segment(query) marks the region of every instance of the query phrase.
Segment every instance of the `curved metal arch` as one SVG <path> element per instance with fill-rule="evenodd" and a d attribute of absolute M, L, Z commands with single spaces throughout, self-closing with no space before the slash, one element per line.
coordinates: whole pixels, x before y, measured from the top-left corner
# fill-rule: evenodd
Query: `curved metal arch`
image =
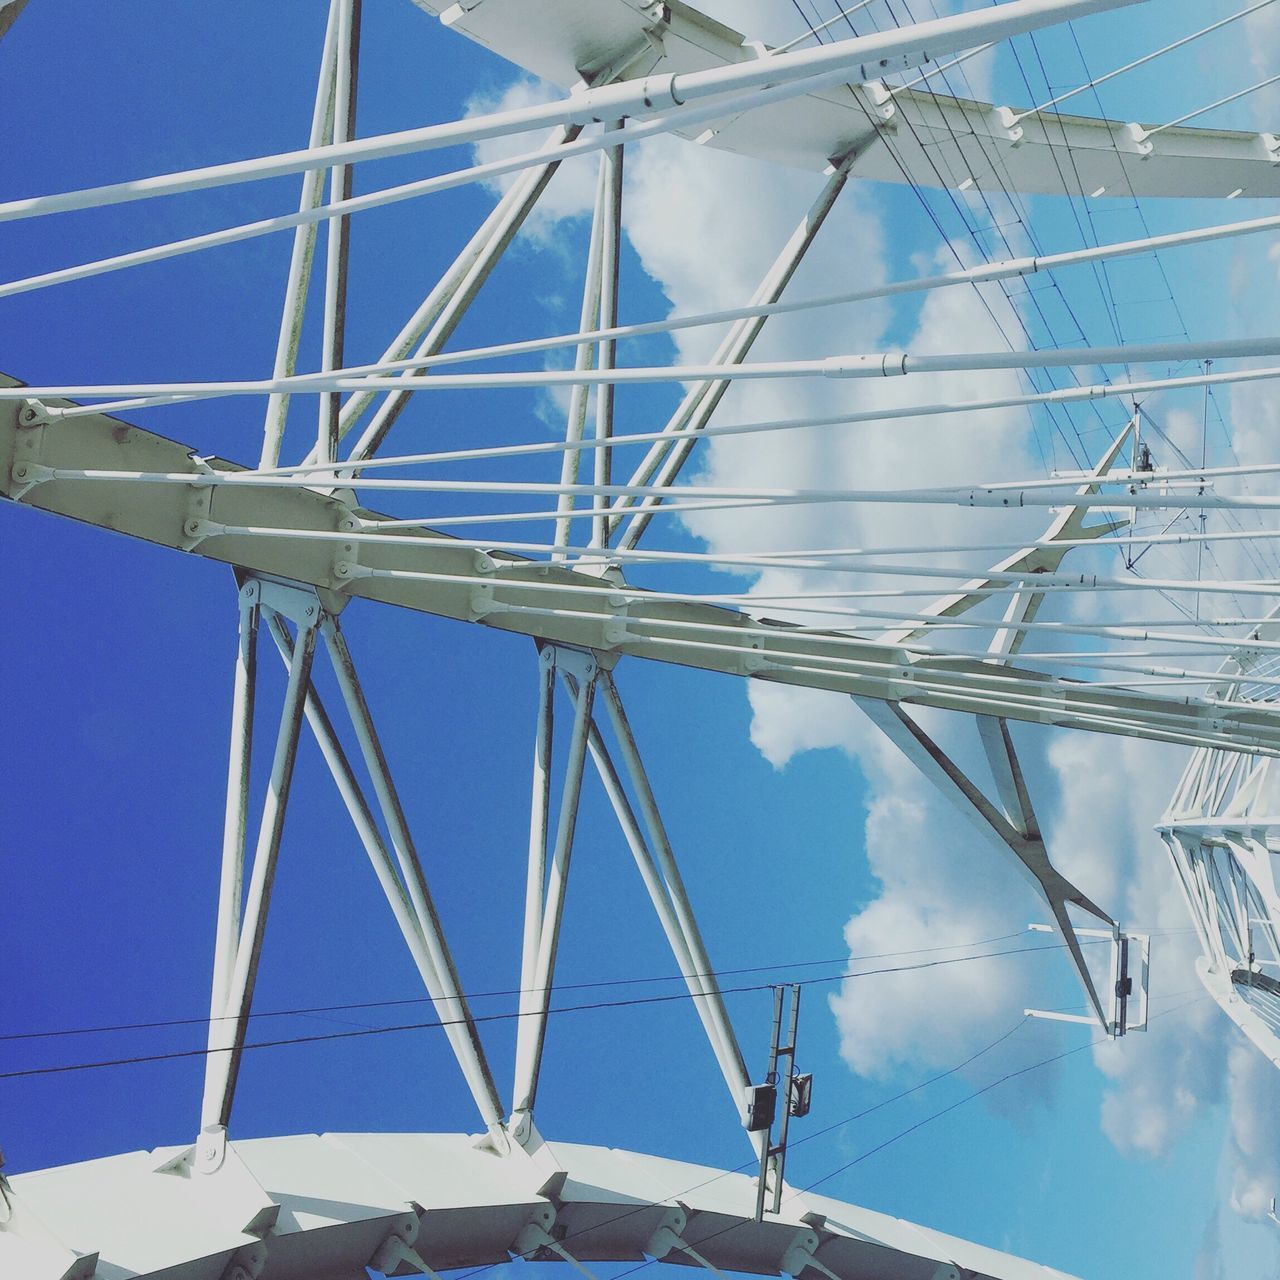
<path fill-rule="evenodd" d="M 464 1134 L 363 1134 L 294 1135 L 229 1143 L 217 1167 L 204 1168 L 194 1147 L 141 1151 L 20 1176 L 2 1184 L 5 1199 L 24 1232 L 0 1232 L 0 1273 L 30 1280 L 78 1280 L 83 1276 L 178 1280 L 232 1277 L 254 1280 L 365 1280 L 367 1265 L 393 1276 L 508 1263 L 510 1256 L 577 1263 L 638 1261 L 648 1257 L 712 1270 L 846 1280 L 1072 1280 L 1064 1273 L 859 1207 L 788 1187 L 781 1216 L 754 1221 L 755 1187 L 749 1176 L 621 1150 L 553 1142 L 498 1158 Z"/>

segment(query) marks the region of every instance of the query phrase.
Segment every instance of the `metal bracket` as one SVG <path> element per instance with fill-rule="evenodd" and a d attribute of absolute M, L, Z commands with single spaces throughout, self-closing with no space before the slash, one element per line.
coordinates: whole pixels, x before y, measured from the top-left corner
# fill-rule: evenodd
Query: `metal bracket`
<path fill-rule="evenodd" d="M 1123 128 L 1132 142 L 1136 152 L 1143 160 L 1148 158 L 1154 153 L 1154 144 L 1149 139 L 1149 132 L 1142 126 L 1136 123 L 1128 123 Z"/>
<path fill-rule="evenodd" d="M 667 1209 L 663 1219 L 643 1248 L 642 1253 L 659 1261 L 674 1249 L 681 1248 L 684 1243 L 680 1235 L 687 1223 L 687 1214 L 680 1206 L 672 1206 Z"/>
<path fill-rule="evenodd" d="M 180 542 L 183 549 L 191 551 L 213 532 L 211 516 L 213 495 L 213 484 L 196 482 L 189 485 Z M 215 474 L 205 458 L 191 455 L 199 474 L 211 476 Z"/>
<path fill-rule="evenodd" d="M 684 1205 L 677 1202 L 667 1213 L 657 1231 L 649 1236 L 649 1243 L 645 1245 L 644 1252 L 659 1262 L 676 1248 L 712 1274 L 723 1278 L 724 1272 L 701 1255 L 681 1234 L 689 1223 L 689 1211 Z"/>
<path fill-rule="evenodd" d="M 1110 930 L 1079 928 L 1074 931 L 1080 936 L 1111 940 L 1113 944 L 1111 967 L 1112 1018 L 1106 1023 L 1106 1029 L 1113 1038 L 1119 1038 L 1132 1031 L 1147 1031 L 1149 1014 L 1150 935 L 1125 933 L 1118 926 Z M 1098 1022 L 1095 1017 L 1057 1011 L 1025 1009 L 1025 1015 L 1034 1018 L 1093 1026 Z M 1029 929 L 1036 932 L 1054 932 L 1052 926 L 1031 923 Z M 1129 1011 L 1131 1001 L 1137 1006 L 1137 1015 L 1131 1018 Z"/>
<path fill-rule="evenodd" d="M 267 1258 L 267 1248 L 262 1242 L 245 1246 L 238 1251 L 222 1274 L 221 1280 L 258 1280 L 266 1266 Z"/>
<path fill-rule="evenodd" d="M 417 1239 L 420 1224 L 416 1213 L 410 1211 L 394 1226 L 375 1251 L 367 1265 L 373 1270 L 390 1276 L 403 1262 L 413 1266 L 419 1273 L 439 1280 L 437 1273 L 425 1262 L 413 1246 Z"/>
<path fill-rule="evenodd" d="M 227 1149 L 227 1135 L 225 1125 L 208 1125 L 203 1128 L 196 1142 L 194 1169 L 198 1172 L 207 1175 L 215 1173 L 221 1168 L 225 1160 Z"/>
<path fill-rule="evenodd" d="M 334 555 L 333 574 L 335 589 L 341 591 L 348 589 L 355 578 L 371 576 L 372 571 L 359 564 L 360 542 L 339 543 Z M 345 527 L 350 521 L 345 520 L 341 523 Z"/>
<path fill-rule="evenodd" d="M 325 612 L 317 591 L 312 587 L 254 574 L 249 576 L 248 580 L 258 585 L 260 604 L 301 627 L 312 627 L 318 625 Z"/>
<path fill-rule="evenodd" d="M 1273 164 L 1280 164 L 1280 135 L 1264 132 L 1259 135 L 1266 153 L 1267 159 Z"/>
<path fill-rule="evenodd" d="M 881 80 L 862 83 L 860 87 L 865 95 L 870 98 L 881 123 L 888 123 L 897 113 L 897 109 L 892 92 L 887 84 Z"/>
<path fill-rule="evenodd" d="M 816 1251 L 821 1242 L 816 1230 L 810 1227 L 798 1232 L 790 1245 L 784 1253 L 779 1264 L 779 1273 L 791 1276 L 797 1280 L 805 1269 L 811 1267 L 830 1280 L 842 1280 L 815 1257 Z"/>
<path fill-rule="evenodd" d="M 605 598 L 607 605 L 615 611 L 615 616 L 604 623 L 603 634 L 605 643 L 612 648 L 625 643 L 629 637 L 628 622 L 629 598 L 621 593 L 614 593 Z"/>
<path fill-rule="evenodd" d="M 596 1280 L 594 1274 L 566 1249 L 564 1245 L 549 1233 L 549 1222 L 544 1226 L 545 1215 L 543 1209 L 535 1211 L 535 1219 L 526 1224 L 517 1236 L 513 1252 L 525 1261 L 542 1260 L 553 1260 L 545 1256 L 549 1254 L 570 1265 L 588 1280 Z"/>
<path fill-rule="evenodd" d="M 1007 106 L 1002 106 L 995 109 L 996 118 L 1010 146 L 1014 148 L 1020 147 L 1025 139 L 1025 131 L 1017 119 L 1017 113 Z"/>
<path fill-rule="evenodd" d="M 17 419 L 20 430 L 15 435 L 10 474 L 14 487 L 12 498 L 19 501 L 32 487 L 53 477 L 53 470 L 40 464 L 44 430 L 53 420 L 45 406 L 38 399 L 30 399 L 23 402 L 18 411 Z"/>

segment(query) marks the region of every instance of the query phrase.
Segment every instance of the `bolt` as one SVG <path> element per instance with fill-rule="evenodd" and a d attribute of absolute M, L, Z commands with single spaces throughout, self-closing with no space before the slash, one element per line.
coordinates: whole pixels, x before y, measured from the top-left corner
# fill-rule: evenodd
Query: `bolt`
<path fill-rule="evenodd" d="M 310 617 L 314 615 L 315 611 L 314 606 L 311 606 L 306 609 L 306 616 Z"/>
<path fill-rule="evenodd" d="M 13 474 L 16 479 L 24 479 L 28 474 L 28 467 L 25 465 L 18 465 L 13 470 Z"/>

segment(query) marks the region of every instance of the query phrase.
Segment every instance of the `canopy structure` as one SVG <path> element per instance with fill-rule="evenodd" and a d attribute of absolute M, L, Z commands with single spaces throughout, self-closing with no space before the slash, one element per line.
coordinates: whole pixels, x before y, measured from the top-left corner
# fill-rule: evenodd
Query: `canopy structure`
<path fill-rule="evenodd" d="M 874 81 L 844 85 L 754 109 L 749 106 L 707 126 L 682 131 L 695 142 L 782 164 L 822 171 L 837 157 L 853 155 L 852 173 L 866 179 L 958 187 L 964 184 L 1029 193 L 1164 197 L 1280 196 L 1280 140 L 1276 135 L 1179 126 L 1160 120 L 1124 122 L 1044 110 L 971 101 L 923 88 L 899 88 Z M 642 0 L 541 0 L 486 0 L 445 3 L 440 0 L 414 0 L 447 25 L 554 84 L 567 88 L 633 54 L 649 77 L 769 59 L 773 51 L 678 0 L 653 4 Z"/>
<path fill-rule="evenodd" d="M 713 1272 L 877 1280 L 1072 1280 L 1063 1273 L 820 1195 L 787 1190 L 783 1216 L 760 1223 L 754 1220 L 755 1187 L 748 1176 L 602 1147 L 549 1143 L 504 1159 L 482 1150 L 467 1135 L 358 1133 L 291 1136 L 230 1142 L 210 1161 L 196 1147 L 141 1151 L 14 1178 L 3 1187 L 12 1217 L 0 1233 L 2 1274 L 34 1280 L 130 1277 L 135 1280 L 200 1280 L 212 1276 L 277 1280 L 366 1280 L 369 1265 L 391 1277 L 505 1265 L 513 1254 L 537 1261 L 622 1262 L 652 1258 Z"/>

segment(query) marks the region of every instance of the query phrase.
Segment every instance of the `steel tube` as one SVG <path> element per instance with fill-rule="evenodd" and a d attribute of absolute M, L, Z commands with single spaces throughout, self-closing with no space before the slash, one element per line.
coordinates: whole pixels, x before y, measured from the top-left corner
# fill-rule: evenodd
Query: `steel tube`
<path fill-rule="evenodd" d="M 294 372 L 312 266 L 318 223 L 299 224 L 295 229 L 272 377 L 286 377 Z M 345 0 L 331 0 L 313 113 L 309 145 L 313 148 L 332 140 L 335 56 L 335 44 L 338 33 L 338 10 Z M 269 398 L 264 423 L 264 437 L 259 466 L 266 467 L 277 465 L 288 408 L 289 395 L 276 392 Z M 308 211 L 318 206 L 323 198 L 324 170 L 312 169 L 304 175 L 299 210 Z"/>
<path fill-rule="evenodd" d="M 690 389 L 663 431 L 673 438 L 653 445 L 632 476 L 631 483 L 644 485 L 655 479 L 658 486 L 667 487 L 673 484 L 689 455 L 694 439 L 707 425 L 731 383 L 723 379 L 698 383 Z M 848 157 L 838 166 L 759 284 L 751 300 L 751 307 L 776 304 L 803 260 L 849 178 L 853 156 Z M 767 316 L 761 314 L 737 320 L 713 356 L 713 365 L 736 366 L 744 361 L 763 328 Z M 645 512 L 662 501 L 656 497 L 638 502 L 618 501 L 617 507 L 639 507 L 640 513 L 631 517 L 618 545 L 625 550 L 635 547 L 652 517 Z M 610 533 L 624 520 L 621 512 L 605 523 Z"/>
<path fill-rule="evenodd" d="M 525 905 L 524 910 L 517 1043 L 529 1034 L 538 1010 L 537 972 L 545 905 L 545 892 L 554 737 L 555 648 L 547 645 L 539 651 L 539 693 L 533 762 Z M 518 1094 L 520 1087 L 518 1081 L 514 1087 Z M 516 1107 L 513 1093 L 513 1112 Z"/>
<path fill-rule="evenodd" d="M 604 708 L 619 746 L 624 767 L 631 780 L 649 836 L 649 840 L 695 973 L 701 975 L 698 979 L 727 1061 L 722 1067 L 731 1090 L 736 1082 L 740 1095 L 749 1083 L 746 1067 L 690 901 L 644 764 L 616 685 L 609 673 L 601 675 Z"/>
<path fill-rule="evenodd" d="M 350 216 L 344 213 L 326 220 L 326 264 L 320 368 L 325 372 L 343 367 L 344 357 L 350 230 Z M 355 134 L 361 0 L 339 0 L 338 28 L 335 52 L 333 131 L 335 141 L 349 142 Z M 316 461 L 335 461 L 338 450 L 340 393 L 333 391 L 320 396 L 317 428 Z M 352 192 L 352 167 L 339 163 L 330 170 L 330 203 L 349 200 Z"/>
<path fill-rule="evenodd" d="M 714 985 L 714 977 L 695 961 L 661 873 L 625 791 L 621 778 L 598 728 L 593 723 L 589 744 L 592 758 L 641 875 L 687 987 L 736 1109 L 740 1107 L 746 1080 L 740 1053 L 735 1042 L 726 1042 L 706 985 L 708 979 Z"/>
<path fill-rule="evenodd" d="M 232 697 L 230 743 L 210 1006 L 210 1020 L 207 1040 L 209 1051 L 224 1047 L 226 1027 L 222 1021 L 227 1012 L 241 933 L 243 883 L 256 685 L 257 636 L 259 616 L 258 589 L 255 583 L 240 588 L 238 642 Z M 208 1058 L 205 1067 L 206 1100 L 201 1124 L 216 1122 L 216 1116 L 210 1113 L 209 1091 L 213 1084 L 213 1057 Z"/>
<path fill-rule="evenodd" d="M 321 625 L 326 647 L 388 831 L 407 893 L 414 910 L 423 941 L 441 986 L 441 1011 L 449 1025 L 445 1028 L 469 1087 L 484 1120 L 492 1130 L 502 1128 L 502 1108 L 479 1034 L 464 994 L 394 782 L 345 638 L 335 619 L 326 615 Z"/>
<path fill-rule="evenodd" d="M 412 350 L 414 359 L 428 359 L 438 354 L 455 330 L 488 277 L 537 204 L 560 165 L 559 158 L 525 171 L 512 185 L 385 352 L 381 362 L 404 360 Z M 390 392 L 350 453 L 352 459 L 366 459 L 375 453 L 408 401 L 410 392 Z M 351 396 L 341 410 L 338 435 L 346 437 L 376 394 L 366 393 Z M 542 150 L 552 155 L 572 142 L 580 130 L 575 127 L 556 129 Z"/>
<path fill-rule="evenodd" d="M 312 684 L 308 691 L 305 709 L 306 718 L 380 884 L 395 919 L 486 1125 L 500 1124 L 501 1115 L 494 1117 L 482 1076 L 477 1077 L 471 1057 L 471 1040 L 459 1019 L 457 1006 L 443 983 L 413 907 L 367 801 L 322 702 Z M 278 619 L 272 619 L 272 633 L 282 657 L 288 662 L 288 636 Z"/>
<path fill-rule="evenodd" d="M 596 683 L 594 663 L 589 663 L 577 695 L 569 741 L 554 849 L 550 863 L 533 985 L 535 1002 L 533 1015 L 519 1020 L 512 1116 L 532 1114 L 538 1085 L 554 973 L 579 804 Z"/>
<path fill-rule="evenodd" d="M 258 969 L 291 784 L 315 645 L 315 623 L 300 627 L 292 648 L 287 684 L 266 797 L 264 802 L 235 964 L 222 1021 L 212 1024 L 226 1050 L 208 1057 L 202 1124 L 228 1125 Z"/>
<path fill-rule="evenodd" d="M 608 177 L 602 158 L 609 153 L 601 151 L 602 162 L 598 174 L 590 237 L 588 244 L 580 323 L 581 330 L 598 328 L 601 302 L 601 280 Z M 561 458 L 561 485 L 577 484 L 581 457 L 581 447 L 589 401 L 589 389 L 584 382 L 571 388 L 566 421 L 565 443 L 567 447 Z M 568 543 L 571 529 L 570 512 L 574 510 L 576 498 L 566 491 L 557 497 L 554 542 L 556 546 Z M 584 371 L 593 368 L 597 349 L 591 342 L 582 342 L 576 347 L 574 369 Z M 553 559 L 564 559 L 563 554 L 553 552 Z"/>
<path fill-rule="evenodd" d="M 961 14 L 763 59 L 750 59 L 711 69 L 587 89 L 551 103 L 483 115 L 449 123 L 102 186 L 0 203 L 0 222 L 121 203 L 285 175 L 320 166 L 328 167 L 476 142 L 541 128 L 658 113 L 674 105 L 762 88 L 785 88 L 795 96 L 847 81 L 876 79 L 973 46 L 1133 4 L 1139 0 L 1013 0 L 989 10 Z"/>
<path fill-rule="evenodd" d="M 600 252 L 600 297 L 598 323 L 606 327 L 616 326 L 618 315 L 620 254 L 622 234 L 622 218 L 624 149 L 620 140 L 618 145 L 600 152 L 603 221 Z M 597 388 L 594 434 L 598 444 L 612 437 L 615 387 L 606 381 Z M 606 449 L 598 447 L 593 456 L 593 475 L 596 486 L 607 486 L 611 478 L 611 453 Z M 597 345 L 596 366 L 602 373 L 614 369 L 616 362 L 616 343 L 611 339 L 603 339 Z M 608 546 L 612 526 L 604 514 L 592 515 L 592 546 Z M 623 122 L 615 121 L 607 126 L 606 132 L 623 138 Z"/>

